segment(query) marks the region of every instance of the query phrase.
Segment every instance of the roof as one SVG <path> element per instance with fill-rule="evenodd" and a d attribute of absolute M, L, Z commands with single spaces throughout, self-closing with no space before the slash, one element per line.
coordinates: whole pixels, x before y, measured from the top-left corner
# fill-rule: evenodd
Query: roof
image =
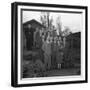
<path fill-rule="evenodd" d="M 74 38 L 80 38 L 81 36 L 81 32 L 75 32 L 77 33 L 73 33 L 67 36 L 68 39 L 73 37 Z"/>
<path fill-rule="evenodd" d="M 34 19 L 31 20 L 26 22 L 22 25 L 32 24 L 30 25 L 35 24 L 36 24 L 40 26 L 41 27 L 45 28 L 45 26 L 44 26 L 39 22 Z"/>

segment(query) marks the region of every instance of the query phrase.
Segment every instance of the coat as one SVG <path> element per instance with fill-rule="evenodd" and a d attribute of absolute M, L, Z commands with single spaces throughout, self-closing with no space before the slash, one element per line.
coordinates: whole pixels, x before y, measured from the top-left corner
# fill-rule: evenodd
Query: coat
<path fill-rule="evenodd" d="M 42 46 L 42 50 L 45 51 L 43 52 L 49 55 L 51 55 L 51 44 L 46 42 L 47 41 L 45 41 Z"/>

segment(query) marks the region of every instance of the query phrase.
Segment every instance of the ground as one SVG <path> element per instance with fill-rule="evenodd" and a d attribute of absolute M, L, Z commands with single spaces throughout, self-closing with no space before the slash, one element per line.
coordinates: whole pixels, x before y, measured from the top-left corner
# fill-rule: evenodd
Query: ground
<path fill-rule="evenodd" d="M 52 70 L 47 72 L 49 76 L 64 76 L 77 75 L 79 70 L 78 68 L 75 68 L 71 69 L 66 69 L 56 70 Z"/>
<path fill-rule="evenodd" d="M 71 68 L 67 69 L 62 69 L 56 70 L 58 69 L 54 70 L 49 70 L 45 72 L 43 72 L 44 76 L 47 77 L 58 76 L 69 76 L 76 75 L 80 75 L 80 69 L 78 68 L 74 68 L 70 69 Z M 28 76 L 25 78 L 30 78 L 31 74 L 32 73 L 28 73 Z M 44 77 L 42 76 L 40 76 L 40 77 Z M 38 76 L 38 77 L 39 77 L 39 76 Z"/>

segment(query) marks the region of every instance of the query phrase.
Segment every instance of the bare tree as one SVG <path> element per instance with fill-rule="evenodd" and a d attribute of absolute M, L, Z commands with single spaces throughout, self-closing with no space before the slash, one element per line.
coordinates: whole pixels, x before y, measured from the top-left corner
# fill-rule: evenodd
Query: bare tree
<path fill-rule="evenodd" d="M 56 20 L 56 24 L 59 35 L 62 36 L 62 26 L 61 17 L 59 15 Z"/>
<path fill-rule="evenodd" d="M 69 27 L 66 26 L 63 32 L 63 35 L 66 36 L 67 36 L 72 33 Z"/>
<path fill-rule="evenodd" d="M 52 16 L 49 20 L 49 29 L 52 30 L 53 30 L 54 25 L 53 24 L 53 18 Z"/>
<path fill-rule="evenodd" d="M 49 12 L 41 12 L 41 14 L 40 19 L 42 24 L 47 28 L 49 27 L 49 16 L 50 16 Z"/>

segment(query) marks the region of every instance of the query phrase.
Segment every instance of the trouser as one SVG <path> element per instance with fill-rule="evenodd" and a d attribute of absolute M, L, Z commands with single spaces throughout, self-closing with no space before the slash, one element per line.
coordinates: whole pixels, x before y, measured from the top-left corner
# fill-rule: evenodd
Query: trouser
<path fill-rule="evenodd" d="M 46 69 L 50 69 L 51 65 L 51 55 L 49 54 L 44 53 L 44 61 Z"/>
<path fill-rule="evenodd" d="M 56 52 L 52 52 L 52 57 L 51 62 L 52 60 L 52 66 L 51 64 L 52 68 L 52 69 L 56 69 L 57 67 L 56 56 Z"/>
<path fill-rule="evenodd" d="M 61 63 L 58 64 L 58 69 L 61 69 Z"/>

